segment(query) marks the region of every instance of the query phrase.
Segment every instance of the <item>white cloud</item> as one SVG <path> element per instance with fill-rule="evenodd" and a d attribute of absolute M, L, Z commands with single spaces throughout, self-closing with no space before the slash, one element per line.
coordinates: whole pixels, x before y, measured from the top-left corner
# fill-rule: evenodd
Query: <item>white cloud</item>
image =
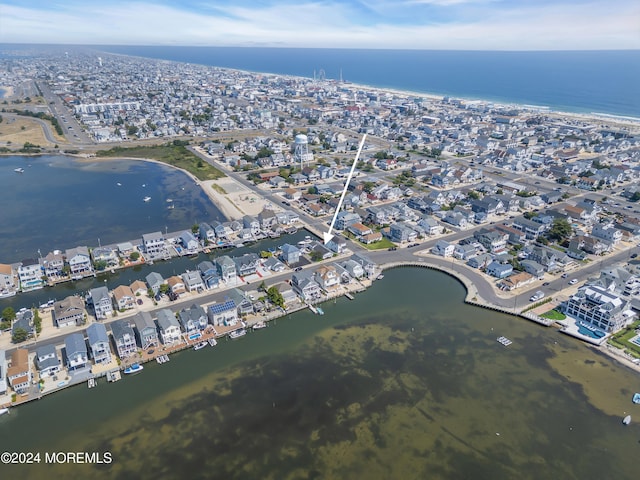
<path fill-rule="evenodd" d="M 534 7 L 486 10 L 480 19 L 441 22 L 399 25 L 380 20 L 374 25 L 365 25 L 354 19 L 354 10 L 347 5 L 324 2 L 311 2 L 250 8 L 233 6 L 217 8 L 224 14 L 185 11 L 172 6 L 143 3 L 106 2 L 102 4 L 52 11 L 1 5 L 0 42 L 35 43 L 184 45 L 261 45 L 314 47 L 457 49 L 496 49 L 507 50 L 530 49 L 640 49 L 640 5 L 622 2 L 614 8 L 602 3 L 585 4 L 580 6 L 559 4 L 538 8 Z M 412 0 L 421 2 L 444 4 L 475 0 Z"/>

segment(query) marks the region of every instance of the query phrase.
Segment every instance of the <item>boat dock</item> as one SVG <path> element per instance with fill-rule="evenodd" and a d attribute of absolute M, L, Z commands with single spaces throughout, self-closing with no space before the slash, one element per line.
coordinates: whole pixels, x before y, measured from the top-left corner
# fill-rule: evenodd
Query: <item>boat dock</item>
<path fill-rule="evenodd" d="M 208 341 L 209 345 L 213 347 L 217 345 L 217 340 L 213 337 L 212 337 L 208 339 Z"/>
<path fill-rule="evenodd" d="M 121 380 L 121 374 L 119 370 L 114 370 L 116 371 L 107 372 L 106 377 L 107 375 L 107 380 L 110 382 L 115 382 Z"/>
<path fill-rule="evenodd" d="M 169 356 L 165 354 L 166 355 L 160 355 L 157 357 L 156 358 L 157 363 L 160 364 L 166 363 L 170 361 L 170 360 Z"/>
<path fill-rule="evenodd" d="M 88 381 L 88 388 L 94 388 L 97 384 L 95 378 L 89 378 Z"/>
<path fill-rule="evenodd" d="M 354 300 L 354 296 L 351 293 L 347 292 L 343 295 L 350 300 Z"/>

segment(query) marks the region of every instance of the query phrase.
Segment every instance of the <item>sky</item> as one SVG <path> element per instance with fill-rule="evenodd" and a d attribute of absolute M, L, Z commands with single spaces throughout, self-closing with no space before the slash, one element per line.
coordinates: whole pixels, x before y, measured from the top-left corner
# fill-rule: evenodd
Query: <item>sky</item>
<path fill-rule="evenodd" d="M 640 0 L 284 0 L 25 0 L 0 0 L 0 43 L 26 43 L 104 45 L 258 46 L 282 47 L 443 49 L 468 50 L 573 50 L 640 49 Z"/>

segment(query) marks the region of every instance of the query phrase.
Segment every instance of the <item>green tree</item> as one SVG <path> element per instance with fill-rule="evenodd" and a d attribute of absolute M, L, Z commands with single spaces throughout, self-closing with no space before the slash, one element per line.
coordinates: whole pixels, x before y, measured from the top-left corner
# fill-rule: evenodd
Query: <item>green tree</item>
<path fill-rule="evenodd" d="M 15 310 L 11 307 L 7 307 L 2 310 L 2 318 L 7 321 L 11 322 L 16 319 L 16 315 Z"/>
<path fill-rule="evenodd" d="M 312 261 L 317 262 L 322 260 L 323 256 L 321 252 L 315 250 L 310 253 L 310 257 Z"/>
<path fill-rule="evenodd" d="M 468 196 L 471 199 L 477 200 L 480 198 L 480 194 L 478 192 L 471 190 L 473 191 L 469 191 Z"/>
<path fill-rule="evenodd" d="M 170 288 L 168 284 L 165 283 L 160 285 L 159 292 L 162 294 L 167 294 L 170 290 Z"/>
<path fill-rule="evenodd" d="M 12 342 L 15 343 L 19 343 L 24 342 L 29 336 L 28 331 L 22 328 L 17 328 L 13 331 L 12 336 Z"/>
<path fill-rule="evenodd" d="M 555 240 L 560 243 L 572 235 L 572 228 L 570 223 L 566 219 L 562 218 L 555 218 L 553 222 L 552 226 L 548 233 L 548 239 Z"/>
<path fill-rule="evenodd" d="M 191 228 L 191 231 L 194 235 L 198 233 L 199 229 L 199 225 L 197 224 L 193 224 Z"/>
<path fill-rule="evenodd" d="M 140 257 L 140 253 L 136 251 L 134 251 L 130 253 L 129 258 L 132 261 L 137 261 Z"/>
<path fill-rule="evenodd" d="M 285 304 L 283 296 L 275 286 L 271 286 L 267 291 L 267 294 L 268 298 L 271 303 L 280 307 L 283 308 Z"/>
<path fill-rule="evenodd" d="M 40 334 L 42 330 L 42 320 L 37 309 L 33 309 L 34 316 L 33 317 L 34 324 L 36 333 Z"/>
<path fill-rule="evenodd" d="M 95 269 L 99 271 L 104 271 L 108 264 L 105 260 L 97 260 L 99 261 L 94 262 Z"/>

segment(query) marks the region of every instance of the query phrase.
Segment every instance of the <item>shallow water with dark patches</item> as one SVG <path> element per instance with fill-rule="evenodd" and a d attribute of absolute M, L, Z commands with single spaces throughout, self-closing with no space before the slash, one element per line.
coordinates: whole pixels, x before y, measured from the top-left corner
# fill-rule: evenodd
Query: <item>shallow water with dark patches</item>
<path fill-rule="evenodd" d="M 638 425 L 620 426 L 621 413 L 634 407 L 623 394 L 639 378 L 567 337 L 515 318 L 462 305 L 463 290 L 455 281 L 434 272 L 404 269 L 388 272 L 384 280 L 352 301 L 325 304 L 323 318 L 304 313 L 281 319 L 275 325 L 236 342 L 222 342 L 214 349 L 181 353 L 164 366 L 149 365 L 141 375 L 94 389 L 71 389 L 18 410 L 18 415 L 0 428 L 12 428 L 14 448 L 60 449 L 111 452 L 115 461 L 109 465 L 64 465 L 46 469 L 47 478 L 131 478 L 310 479 L 314 478 L 421 479 L 548 479 L 633 478 L 639 435 Z M 41 478 L 43 465 L 17 470 L 24 478 Z M 508 349 L 495 341 L 502 334 L 515 341 Z M 11 441 L 0 435 L 0 446 L 6 450 Z"/>

